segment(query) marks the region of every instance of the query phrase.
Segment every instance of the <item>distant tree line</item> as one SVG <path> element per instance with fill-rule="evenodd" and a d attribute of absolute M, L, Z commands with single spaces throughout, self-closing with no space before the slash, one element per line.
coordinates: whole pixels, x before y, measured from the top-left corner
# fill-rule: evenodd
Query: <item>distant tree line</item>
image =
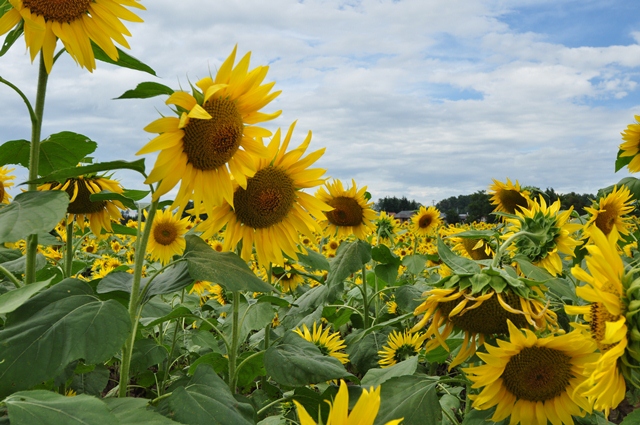
<path fill-rule="evenodd" d="M 381 211 L 397 213 L 401 211 L 405 211 L 418 210 L 422 204 L 414 200 L 408 200 L 406 196 L 400 198 L 393 196 L 395 197 L 387 197 L 381 198 L 375 203 L 373 208 L 377 211 Z"/>

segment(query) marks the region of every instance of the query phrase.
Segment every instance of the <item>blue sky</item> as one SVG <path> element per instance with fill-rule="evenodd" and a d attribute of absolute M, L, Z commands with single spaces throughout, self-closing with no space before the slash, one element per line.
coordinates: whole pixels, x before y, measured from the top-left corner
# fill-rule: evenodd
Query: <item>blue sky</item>
<path fill-rule="evenodd" d="M 81 132 L 99 143 L 98 160 L 135 159 L 135 152 L 152 137 L 141 129 L 161 114 L 170 113 L 162 98 L 142 100 L 111 100 L 142 81 L 157 81 L 177 89 L 214 71 L 237 43 L 240 54 L 252 51 L 252 66 L 270 64 L 268 78 L 282 94 L 263 110 L 269 112 L 282 109 L 282 116 L 266 125 L 273 130 L 298 120 L 293 142 L 301 143 L 308 130 L 314 131 L 311 149 L 326 147 L 326 153 L 318 162 L 331 177 L 367 186 L 374 199 L 386 196 L 406 196 L 424 204 L 488 188 L 492 179 L 517 179 L 520 183 L 565 192 L 593 193 L 629 175 L 624 172 L 614 173 L 614 160 L 621 140 L 619 135 L 640 111 L 640 2 L 617 0 L 401 0 L 351 1 L 239 0 L 144 0 L 147 11 L 139 13 L 145 24 L 126 24 L 132 33 L 130 53 L 155 68 L 159 78 L 102 64 L 92 75 L 79 68 L 68 57 L 58 61 L 51 76 L 45 114 L 44 135 L 64 130 Z M 0 136 L 5 140 L 29 138 L 29 124 L 20 100 L 6 88 L 0 88 Z M 0 59 L 0 74 L 32 95 L 37 70 L 30 62 L 21 43 Z M 139 178 L 131 173 L 116 173 L 126 187 L 144 188 Z M 154 157 L 146 156 L 149 171 Z"/>

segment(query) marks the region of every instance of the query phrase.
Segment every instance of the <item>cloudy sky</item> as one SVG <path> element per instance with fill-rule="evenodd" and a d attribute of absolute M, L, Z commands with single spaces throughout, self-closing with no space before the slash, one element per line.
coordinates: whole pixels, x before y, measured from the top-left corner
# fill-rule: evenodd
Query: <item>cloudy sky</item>
<path fill-rule="evenodd" d="M 268 79 L 283 93 L 262 111 L 283 110 L 281 117 L 265 125 L 272 130 L 298 120 L 293 142 L 301 142 L 309 129 L 314 132 L 311 147 L 327 149 L 319 163 L 329 176 L 367 186 L 374 199 L 386 196 L 405 196 L 425 204 L 487 188 L 492 178 L 517 180 L 522 184 L 566 192 L 592 193 L 627 176 L 626 172 L 613 173 L 621 133 L 640 111 L 640 2 L 625 0 L 382 0 L 363 1 L 227 0 L 142 0 L 147 9 L 139 13 L 146 23 L 126 25 L 132 33 L 130 53 L 155 69 L 157 77 L 100 63 L 93 75 L 77 67 L 69 57 L 63 57 L 54 68 L 49 81 L 43 135 L 68 130 L 84 134 L 100 144 L 95 156 L 102 161 L 136 159 L 135 152 L 153 137 L 141 128 L 169 110 L 162 98 L 139 100 L 112 100 L 143 81 L 156 81 L 177 89 L 214 72 L 236 44 L 240 54 L 252 51 L 251 67 L 269 64 Z M 29 121 L 21 100 L 8 88 L 0 86 L 0 135 L 3 140 L 30 139 Z M 0 59 L 0 74 L 33 97 L 37 66 L 31 65 L 22 40 Z M 132 173 L 116 173 L 126 187 L 143 189 L 142 180 Z M 151 170 L 155 157 L 147 156 L 147 169 Z M 26 172 L 17 169 L 20 182 Z"/>

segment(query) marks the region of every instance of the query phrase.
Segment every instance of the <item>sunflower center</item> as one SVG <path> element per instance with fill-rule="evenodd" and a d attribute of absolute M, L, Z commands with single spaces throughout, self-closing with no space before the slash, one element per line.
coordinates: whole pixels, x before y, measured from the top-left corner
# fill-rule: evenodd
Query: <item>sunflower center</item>
<path fill-rule="evenodd" d="M 246 189 L 238 188 L 234 194 L 235 213 L 242 224 L 258 229 L 272 226 L 282 221 L 287 215 L 295 202 L 296 196 L 294 182 L 284 170 L 277 167 L 270 166 L 257 172 L 253 177 L 248 179 Z"/>
<path fill-rule="evenodd" d="M 5 195 L 5 189 L 4 185 L 1 180 L 0 183 L 0 202 L 1 204 L 3 200 Z"/>
<path fill-rule="evenodd" d="M 527 207 L 528 205 L 527 199 L 517 190 L 502 190 L 499 195 L 500 202 L 508 214 L 515 214 L 519 207 Z"/>
<path fill-rule="evenodd" d="M 488 259 L 492 257 L 485 252 L 484 243 L 480 246 L 476 247 L 480 241 L 480 239 L 466 238 L 462 238 L 462 244 L 469 255 L 473 260 L 478 260 Z"/>
<path fill-rule="evenodd" d="M 495 295 L 486 300 L 478 307 L 464 310 L 460 313 L 449 318 L 450 321 L 461 329 L 471 333 L 488 335 L 491 334 L 504 334 L 508 333 L 507 319 L 511 320 L 517 327 L 529 327 L 524 315 L 512 313 L 505 310 L 500 304 Z M 503 292 L 501 295 L 503 300 L 509 305 L 515 308 L 520 308 L 520 300 L 519 296 L 511 292 Z M 451 311 L 465 298 L 461 297 L 455 300 L 441 303 L 439 307 L 442 312 L 448 316 Z M 469 305 L 475 305 L 473 302 Z"/>
<path fill-rule="evenodd" d="M 221 98 L 210 98 L 202 107 L 211 115 L 212 119 L 190 119 L 188 124 L 184 127 L 183 149 L 189 161 L 197 170 L 214 170 L 225 164 L 231 159 L 238 149 L 242 140 L 244 127 L 242 117 L 233 101 Z"/>
<path fill-rule="evenodd" d="M 77 187 L 77 194 L 75 200 L 69 203 L 67 210 L 68 214 L 89 214 L 101 212 L 106 208 L 106 201 L 91 201 L 90 197 L 94 192 L 90 190 L 87 182 L 83 179 L 71 179 L 71 182 L 65 191 L 71 197 L 73 197 L 75 187 Z M 92 183 L 102 189 L 97 181 L 93 181 Z"/>
<path fill-rule="evenodd" d="M 604 234 L 608 236 L 614 227 L 615 225 L 616 219 L 618 215 L 614 208 L 602 211 L 598 212 L 598 214 L 595 220 L 596 225 Z"/>
<path fill-rule="evenodd" d="M 424 215 L 419 219 L 418 224 L 419 228 L 424 229 L 428 228 L 431 224 L 433 220 L 433 217 L 429 215 Z"/>
<path fill-rule="evenodd" d="M 153 230 L 154 240 L 158 243 L 165 246 L 171 245 L 177 238 L 178 234 L 178 230 L 174 224 L 168 222 L 166 223 L 158 223 Z"/>
<path fill-rule="evenodd" d="M 542 347 L 524 347 L 521 352 L 511 357 L 504 370 L 502 377 L 505 388 L 518 398 L 536 402 L 550 400 L 562 394 L 566 389 L 572 376 L 570 357 L 558 350 Z"/>
<path fill-rule="evenodd" d="M 418 354 L 418 353 L 414 346 L 407 344 L 403 344 L 395 350 L 394 357 L 395 362 L 401 362 L 410 358 Z"/>
<path fill-rule="evenodd" d="M 63 23 L 69 23 L 76 20 L 88 13 L 90 4 L 93 0 L 22 0 L 23 6 L 28 9 L 33 13 L 44 17 L 45 21 L 53 21 Z"/>
<path fill-rule="evenodd" d="M 327 203 L 335 209 L 327 212 L 325 214 L 329 222 L 337 226 L 359 226 L 362 222 L 363 217 L 362 208 L 355 199 L 348 197 L 336 197 Z"/>

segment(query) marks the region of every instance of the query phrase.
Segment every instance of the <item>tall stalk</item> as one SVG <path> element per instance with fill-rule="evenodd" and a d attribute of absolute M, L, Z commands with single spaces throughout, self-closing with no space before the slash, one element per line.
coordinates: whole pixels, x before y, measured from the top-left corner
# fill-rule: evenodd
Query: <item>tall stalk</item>
<path fill-rule="evenodd" d="M 240 291 L 233 291 L 233 300 L 232 323 L 232 339 L 230 349 L 228 349 L 228 353 L 229 384 L 231 392 L 235 393 L 237 379 L 236 378 L 236 371 L 239 336 L 239 307 Z"/>
<path fill-rule="evenodd" d="M 32 118 L 32 130 L 30 150 L 29 169 L 29 181 L 35 180 L 38 176 L 40 143 L 44 109 L 46 91 L 48 79 L 48 74 L 44 62 L 43 56 L 41 52 L 40 57 L 39 71 L 37 87 L 35 109 Z M 37 234 L 32 234 L 27 237 L 26 258 L 25 283 L 28 284 L 35 282 L 36 264 L 36 259 L 38 240 Z M 37 190 L 37 183 L 29 183 L 28 190 L 33 191 Z"/>

